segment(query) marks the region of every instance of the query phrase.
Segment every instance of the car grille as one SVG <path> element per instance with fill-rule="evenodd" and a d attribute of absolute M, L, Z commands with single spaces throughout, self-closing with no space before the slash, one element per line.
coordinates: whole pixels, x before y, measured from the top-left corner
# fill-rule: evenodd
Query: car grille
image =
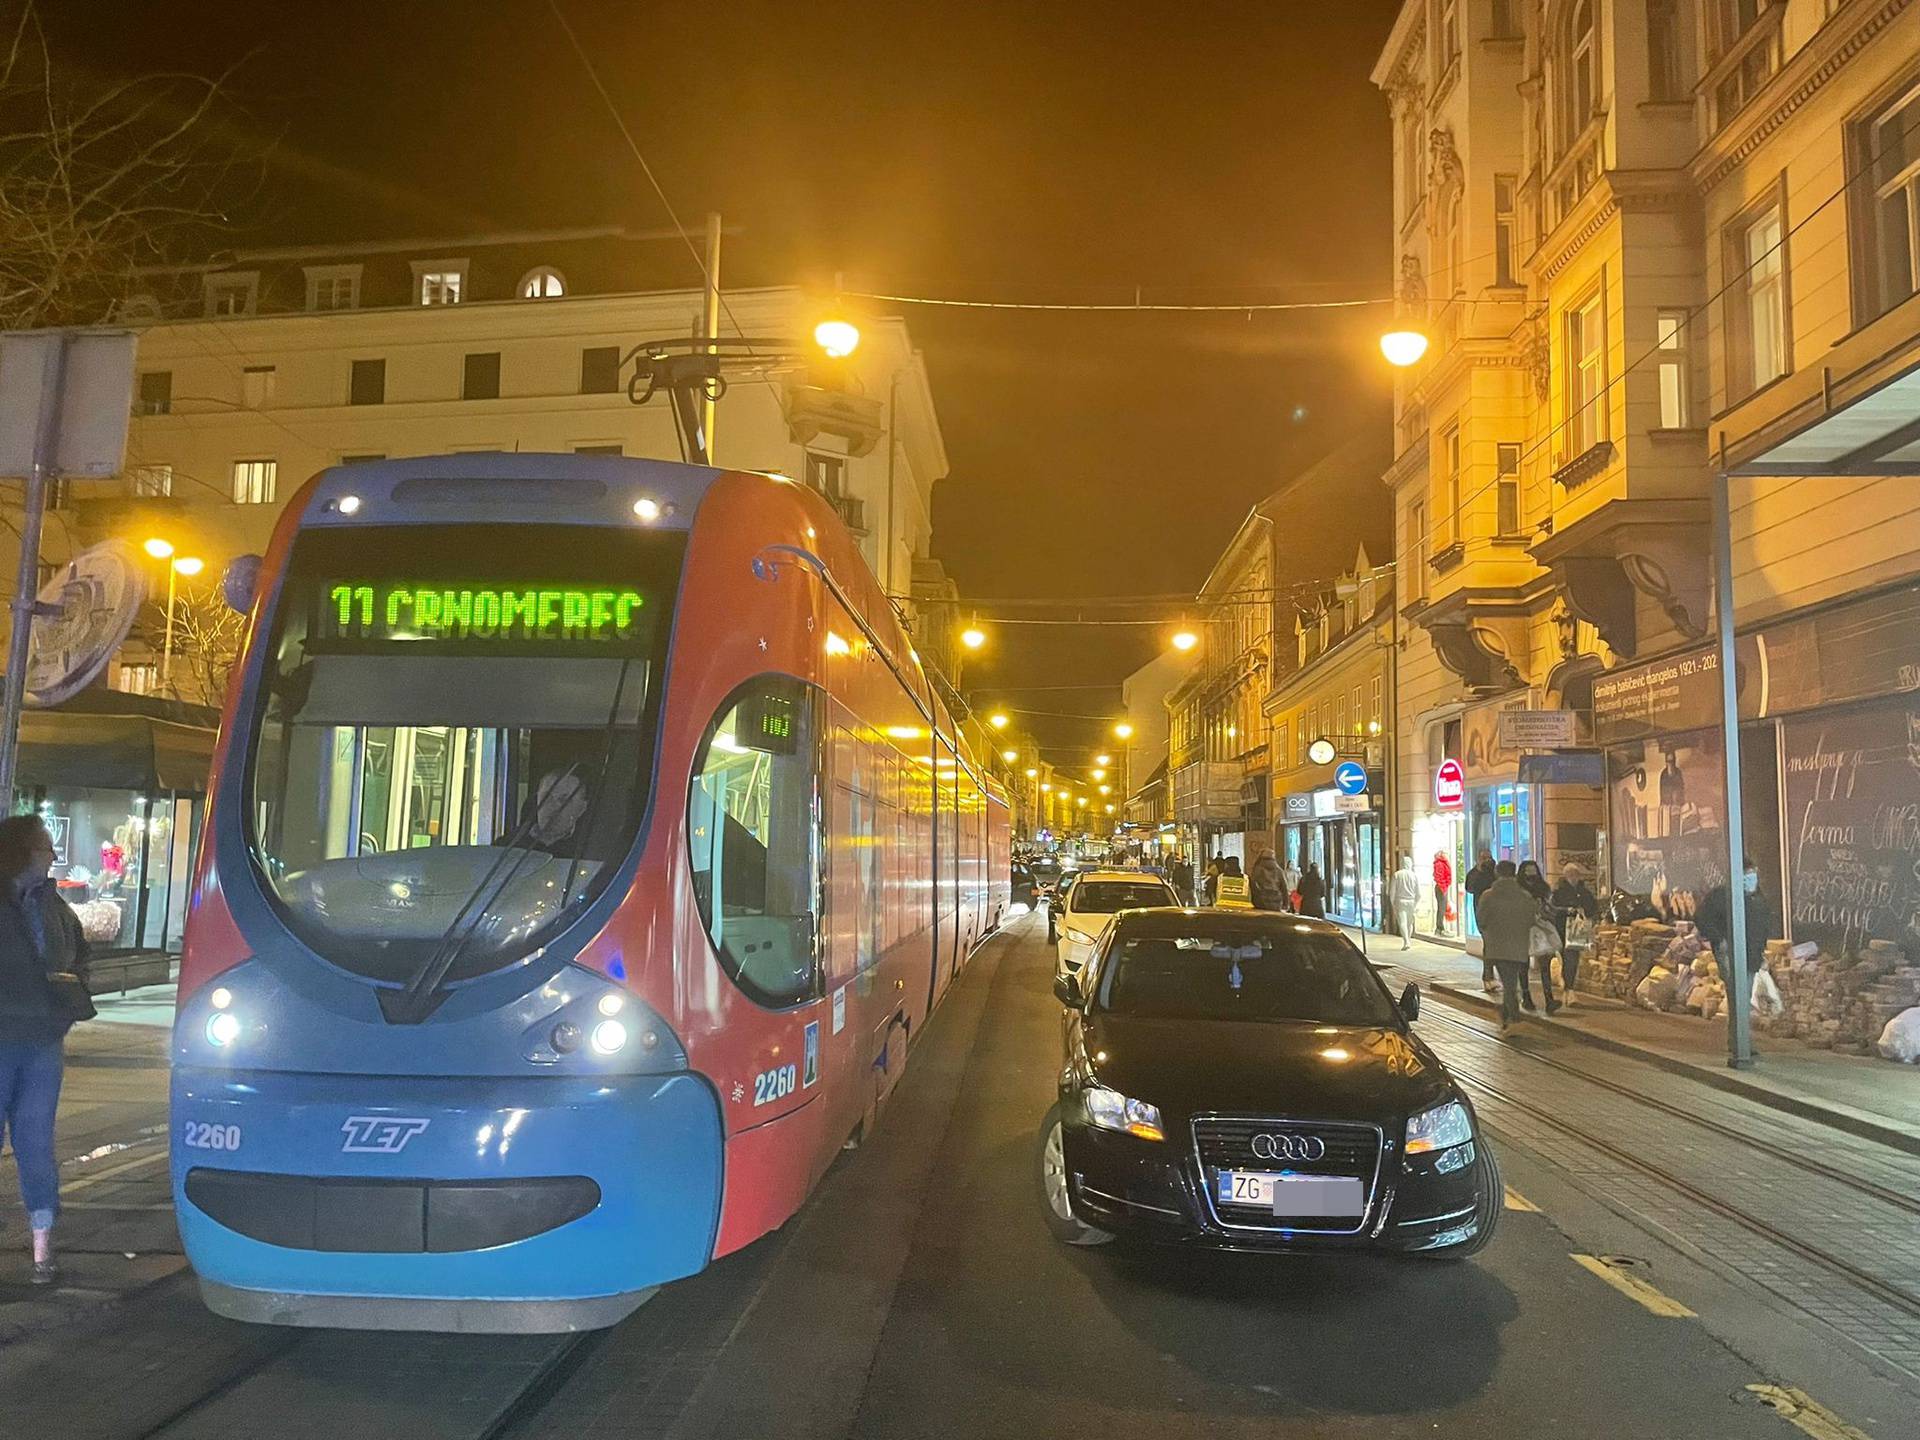
<path fill-rule="evenodd" d="M 1375 1205 L 1383 1135 L 1371 1124 L 1321 1123 L 1291 1119 L 1211 1116 L 1194 1118 L 1191 1128 L 1210 1206 L 1221 1223 L 1232 1228 L 1353 1233 L 1363 1228 Z M 1322 1217 L 1290 1217 L 1254 1209 L 1217 1204 L 1217 1177 L 1221 1170 L 1278 1171 L 1359 1178 L 1366 1188 L 1366 1213 L 1357 1220 Z M 1319 1138 L 1326 1152 L 1316 1159 L 1293 1158 L 1273 1159 L 1256 1155 L 1254 1139 L 1260 1135 Z"/>

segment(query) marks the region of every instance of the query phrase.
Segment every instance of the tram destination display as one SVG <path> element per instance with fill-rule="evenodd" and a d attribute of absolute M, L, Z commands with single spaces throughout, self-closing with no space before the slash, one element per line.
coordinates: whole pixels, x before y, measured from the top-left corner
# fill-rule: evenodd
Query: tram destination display
<path fill-rule="evenodd" d="M 315 626 L 316 638 L 331 645 L 439 642 L 510 645 L 517 650 L 618 648 L 644 638 L 645 597 L 635 589 L 521 582 L 450 583 L 440 579 L 384 580 L 332 577 L 317 586 Z"/>

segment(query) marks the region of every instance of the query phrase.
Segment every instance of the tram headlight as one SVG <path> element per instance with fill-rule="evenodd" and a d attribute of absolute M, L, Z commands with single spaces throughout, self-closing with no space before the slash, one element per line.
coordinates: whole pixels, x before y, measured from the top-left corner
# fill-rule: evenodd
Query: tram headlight
<path fill-rule="evenodd" d="M 209 1044 L 217 1048 L 226 1048 L 236 1041 L 241 1031 L 240 1020 L 230 1010 L 222 1009 L 210 1017 L 206 1026 L 206 1036 Z"/>
<path fill-rule="evenodd" d="M 210 999 L 210 1005 L 217 1011 L 227 1010 L 232 1004 L 233 996 L 231 991 L 225 987 L 218 987 L 211 992 Z"/>
<path fill-rule="evenodd" d="M 597 1002 L 597 1008 L 601 1016 L 610 1018 L 619 1014 L 624 1007 L 625 999 L 622 995 L 611 991 L 602 995 Z"/>
<path fill-rule="evenodd" d="M 606 1019 L 594 1026 L 590 1038 L 590 1046 L 598 1055 L 611 1056 L 623 1049 L 628 1040 L 628 1029 L 623 1022 L 612 1019 Z"/>

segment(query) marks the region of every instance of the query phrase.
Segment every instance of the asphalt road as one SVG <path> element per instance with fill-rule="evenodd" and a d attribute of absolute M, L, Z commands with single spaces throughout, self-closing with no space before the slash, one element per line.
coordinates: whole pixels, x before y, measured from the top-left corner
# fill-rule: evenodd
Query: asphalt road
<path fill-rule="evenodd" d="M 562 1352 L 546 1340 L 282 1332 L 215 1320 L 178 1273 L 94 1318 L 0 1348 L 0 1432 L 92 1440 L 272 1434 L 278 1439 L 656 1436 L 685 1440 L 931 1437 L 1523 1437 L 1701 1440 L 1798 1435 L 1751 1386 L 1801 1386 L 1831 1403 L 1860 1429 L 1801 1427 L 1821 1440 L 1920 1438 L 1912 1404 L 1732 1277 L 1708 1274 L 1584 1191 L 1577 1169 L 1494 1134 L 1511 1186 L 1541 1208 L 1509 1209 L 1492 1248 L 1464 1265 L 1363 1258 L 1305 1259 L 1059 1246 L 1044 1227 L 1034 1172 L 1036 1128 L 1053 1097 L 1060 1027 L 1043 924 L 1030 917 L 984 947 L 923 1036 L 877 1133 L 833 1169 L 807 1208 L 779 1233 L 660 1294 L 621 1326 Z M 76 1073 L 75 1141 L 164 1123 L 164 1092 L 140 1102 L 110 1065 Z M 105 1241 L 159 1220 L 148 1196 L 111 1194 L 116 1207 L 87 1217 Z M 1573 1257 L 1625 1253 L 1643 1260 L 1615 1285 Z"/>

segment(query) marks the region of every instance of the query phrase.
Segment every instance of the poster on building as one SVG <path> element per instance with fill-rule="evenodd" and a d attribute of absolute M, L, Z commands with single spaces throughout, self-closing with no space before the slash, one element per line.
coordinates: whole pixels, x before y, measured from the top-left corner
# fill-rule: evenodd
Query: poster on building
<path fill-rule="evenodd" d="M 1790 916 L 1795 940 L 1813 940 L 1834 955 L 1849 953 L 1871 939 L 1891 940 L 1920 957 L 1920 696 L 1905 701 L 1788 720 L 1783 736 Z"/>
<path fill-rule="evenodd" d="M 1529 697 L 1521 694 L 1509 698 L 1475 707 L 1466 711 L 1463 718 L 1463 752 L 1461 758 L 1465 781 L 1470 785 L 1503 779 L 1510 780 L 1517 774 L 1520 750 L 1505 739 L 1506 727 L 1501 717 L 1509 710 L 1526 711 Z"/>
<path fill-rule="evenodd" d="M 1699 898 L 1726 877 L 1725 788 L 1724 758 L 1717 730 L 1653 738 L 1617 747 L 1607 753 L 1613 884 L 1629 893 L 1664 896 L 1676 915 L 1690 916 Z"/>

